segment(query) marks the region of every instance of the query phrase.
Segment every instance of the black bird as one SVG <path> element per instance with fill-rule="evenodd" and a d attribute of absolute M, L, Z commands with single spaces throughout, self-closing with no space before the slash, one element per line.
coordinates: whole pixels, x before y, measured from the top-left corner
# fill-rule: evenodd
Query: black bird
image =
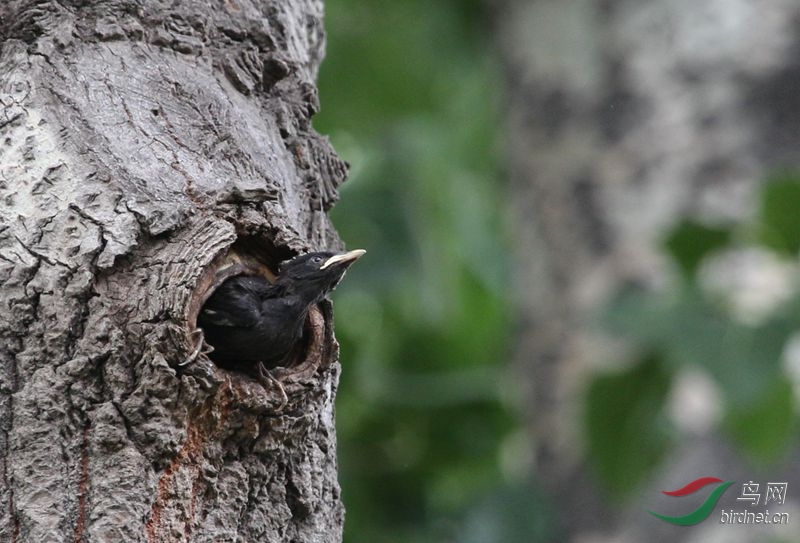
<path fill-rule="evenodd" d="M 346 253 L 316 252 L 298 256 L 280 265 L 278 278 L 272 283 L 263 277 L 251 276 L 239 276 L 229 279 L 217 288 L 202 308 L 198 321 L 206 340 L 214 349 L 211 358 L 222 366 L 255 371 L 258 377 L 272 379 L 263 371 L 277 367 L 287 359 L 296 343 L 301 339 L 307 314 L 311 306 L 321 301 L 339 283 L 348 267 L 364 254 L 365 250 L 354 250 Z"/>

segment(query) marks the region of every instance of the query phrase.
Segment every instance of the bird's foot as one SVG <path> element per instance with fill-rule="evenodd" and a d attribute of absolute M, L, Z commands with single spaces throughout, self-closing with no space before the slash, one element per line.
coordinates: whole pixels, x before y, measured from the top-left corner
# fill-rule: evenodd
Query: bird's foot
<path fill-rule="evenodd" d="M 197 327 L 190 335 L 193 337 L 197 336 L 196 345 L 188 357 L 182 362 L 178 364 L 179 367 L 183 367 L 193 362 L 200 353 L 207 354 L 211 353 L 214 350 L 212 346 L 205 343 L 203 330 Z"/>
<path fill-rule="evenodd" d="M 276 378 L 272 374 L 269 370 L 265 368 L 263 363 L 259 362 L 258 367 L 259 381 L 264 385 L 271 385 L 279 391 L 281 398 L 281 402 L 275 410 L 276 413 L 279 413 L 285 408 L 288 403 L 288 396 L 282 383 Z"/>

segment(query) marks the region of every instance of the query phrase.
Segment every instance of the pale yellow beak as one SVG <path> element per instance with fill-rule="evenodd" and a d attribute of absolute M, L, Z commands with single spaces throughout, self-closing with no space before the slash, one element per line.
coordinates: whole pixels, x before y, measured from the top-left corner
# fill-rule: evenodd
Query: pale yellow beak
<path fill-rule="evenodd" d="M 366 251 L 362 249 L 357 249 L 344 253 L 333 256 L 326 260 L 320 268 L 321 271 L 335 264 L 342 263 L 352 263 L 366 253 Z"/>

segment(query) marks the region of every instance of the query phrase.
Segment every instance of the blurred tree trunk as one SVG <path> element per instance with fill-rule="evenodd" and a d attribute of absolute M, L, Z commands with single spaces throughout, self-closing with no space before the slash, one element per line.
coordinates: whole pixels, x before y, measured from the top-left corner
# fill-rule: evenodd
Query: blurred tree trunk
<path fill-rule="evenodd" d="M 279 413 L 280 392 L 243 375 L 218 369 L 202 354 L 186 366 L 199 339 L 192 333 L 199 307 L 222 267 L 268 274 L 278 261 L 300 251 L 341 245 L 327 217 L 347 167 L 309 124 L 318 107 L 315 80 L 324 49 L 321 0 L 186 2 L 155 1 L 37 2 L 12 0 L 0 6 L 0 219 L 0 542 L 125 541 L 340 541 L 343 518 L 336 468 L 333 404 L 340 367 L 327 304 L 309 318 L 306 357 L 280 375 L 290 401 Z"/>
<path fill-rule="evenodd" d="M 536 472 L 556 498 L 559 510 L 569 511 L 568 539 L 608 530 L 615 523 L 605 502 L 586 471 L 579 415 L 580 400 L 593 362 L 602 361 L 601 346 L 584 330 L 585 318 L 606 296 L 625 281 L 658 282 L 666 270 L 659 251 L 660 239 L 679 217 L 739 218 L 752 209 L 754 187 L 773 168 L 798 162 L 797 118 L 800 107 L 799 6 L 792 2 L 718 2 L 611 0 L 558 1 L 505 0 L 496 4 L 498 32 L 507 78 L 507 123 L 515 230 L 520 235 L 515 265 L 521 322 L 517 354 L 518 366 L 529 384 L 527 409 L 536 443 Z M 657 540 L 647 533 L 634 535 L 632 541 Z"/>

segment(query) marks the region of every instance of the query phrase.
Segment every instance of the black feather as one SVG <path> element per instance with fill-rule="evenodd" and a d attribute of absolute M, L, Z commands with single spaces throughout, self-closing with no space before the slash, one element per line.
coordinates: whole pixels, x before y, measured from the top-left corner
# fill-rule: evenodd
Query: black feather
<path fill-rule="evenodd" d="M 306 253 L 281 265 L 281 274 L 273 284 L 262 277 L 240 276 L 227 280 L 215 291 L 202 308 L 198 320 L 207 342 L 213 346 L 212 359 L 222 366 L 256 371 L 262 365 L 269 370 L 286 362 L 294 347 L 302 337 L 304 325 L 309 308 L 323 299 L 341 279 L 348 266 L 360 256 L 361 252 L 341 262 L 335 262 L 322 268 L 328 260 L 337 255 L 333 253 Z"/>

